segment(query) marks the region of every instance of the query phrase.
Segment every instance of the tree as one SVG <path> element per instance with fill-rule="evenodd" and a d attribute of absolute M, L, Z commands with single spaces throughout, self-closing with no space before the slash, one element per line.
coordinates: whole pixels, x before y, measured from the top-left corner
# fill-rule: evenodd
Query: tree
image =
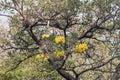
<path fill-rule="evenodd" d="M 68 80 L 74 80 L 85 79 L 96 80 L 101 79 L 108 80 L 113 78 L 114 76 L 115 78 L 112 80 L 117 80 L 119 75 L 118 66 L 115 65 L 120 63 L 116 62 L 119 61 L 119 45 L 120 47 L 119 40 L 119 28 L 120 30 L 119 23 L 119 14 L 120 8 L 119 10 L 120 4 L 119 6 L 120 1 L 116 0 L 103 0 L 105 1 L 97 0 L 82 0 L 84 1 L 78 0 L 18 0 L 20 1 L 15 0 L 7 1 L 8 0 L 4 0 L 0 2 L 1 8 L 1 10 L 7 12 L 11 13 L 12 16 L 8 15 L 2 15 L 5 16 L 10 17 L 10 21 L 11 39 L 12 41 L 10 45 L 9 43 L 9 56 L 15 57 L 14 56 L 14 55 L 20 53 L 20 55 L 17 59 L 16 65 L 12 67 L 13 68 L 7 71 L 7 72 L 11 71 L 15 69 L 23 62 L 35 56 L 36 59 L 41 59 L 40 63 L 49 64 L 51 70 L 55 70 L 56 71 L 64 78 Z M 91 78 L 85 77 L 89 75 L 91 76 Z M 117 72 L 117 76 L 116 77 L 115 76 Z M 113 75 L 113 76 L 112 78 L 111 75 Z M 10 54 L 13 53 L 15 54 Z M 116 71 L 115 69 L 116 66 Z"/>

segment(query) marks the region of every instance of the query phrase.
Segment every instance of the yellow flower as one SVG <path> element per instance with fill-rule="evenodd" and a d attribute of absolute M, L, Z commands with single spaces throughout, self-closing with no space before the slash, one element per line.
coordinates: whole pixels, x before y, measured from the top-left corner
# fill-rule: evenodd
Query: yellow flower
<path fill-rule="evenodd" d="M 47 54 L 45 54 L 43 60 L 46 61 L 51 57 Z"/>
<path fill-rule="evenodd" d="M 48 34 L 43 34 L 42 37 L 42 39 L 48 38 L 50 35 Z"/>
<path fill-rule="evenodd" d="M 62 36 L 58 36 L 55 38 L 55 42 L 58 43 L 65 43 L 65 38 Z"/>
<path fill-rule="evenodd" d="M 62 50 L 63 51 L 59 52 L 59 54 L 61 57 L 65 55 L 64 51 Z"/>
<path fill-rule="evenodd" d="M 40 59 L 40 55 L 38 53 L 35 57 L 35 59 Z"/>
<path fill-rule="evenodd" d="M 44 58 L 44 54 L 40 54 L 40 57 L 43 58 Z"/>
<path fill-rule="evenodd" d="M 63 50 L 61 51 L 59 51 L 54 53 L 56 58 L 59 58 L 64 56 L 65 54 Z"/>
<path fill-rule="evenodd" d="M 36 59 L 40 59 L 44 61 L 46 61 L 51 57 L 47 54 L 40 54 L 36 55 L 35 59 L 36 57 Z"/>
<path fill-rule="evenodd" d="M 87 48 L 88 50 L 88 45 L 85 43 L 80 44 L 76 45 L 75 49 L 77 53 L 81 53 L 85 51 Z"/>

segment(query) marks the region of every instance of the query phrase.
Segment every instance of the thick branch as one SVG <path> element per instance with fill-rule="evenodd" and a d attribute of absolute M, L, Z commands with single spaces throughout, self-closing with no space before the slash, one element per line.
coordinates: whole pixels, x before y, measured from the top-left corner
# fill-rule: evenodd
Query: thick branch
<path fill-rule="evenodd" d="M 69 80 L 75 80 L 75 78 L 71 75 L 63 70 L 59 69 L 58 70 L 57 69 L 58 73 L 66 79 Z"/>
<path fill-rule="evenodd" d="M 29 30 L 28 28 L 28 32 L 31 37 L 36 43 L 37 44 L 40 46 L 40 42 L 39 41 L 33 32 L 32 28 L 33 29 L 31 26 Z"/>

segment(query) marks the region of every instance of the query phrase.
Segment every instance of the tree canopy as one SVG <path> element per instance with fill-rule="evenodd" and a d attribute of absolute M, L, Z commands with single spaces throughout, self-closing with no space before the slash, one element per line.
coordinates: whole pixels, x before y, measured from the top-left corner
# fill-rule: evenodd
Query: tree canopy
<path fill-rule="evenodd" d="M 2 57 L 1 60 L 1 69 L 0 74 L 1 79 L 6 80 L 16 79 L 21 80 L 27 79 L 28 80 L 60 80 L 64 79 L 69 80 L 119 80 L 120 66 L 119 60 L 120 54 L 120 14 L 120 0 L 2 0 L 0 3 L 0 11 L 1 11 L 0 15 L 8 17 L 9 21 L 9 27 L 8 31 L 4 30 L 1 30 L 0 35 L 0 51 Z"/>

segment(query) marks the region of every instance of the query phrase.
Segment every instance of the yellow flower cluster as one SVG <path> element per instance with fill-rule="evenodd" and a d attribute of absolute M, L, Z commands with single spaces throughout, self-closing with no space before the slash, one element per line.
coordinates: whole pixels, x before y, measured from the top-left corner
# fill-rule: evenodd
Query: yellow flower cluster
<path fill-rule="evenodd" d="M 59 58 L 64 56 L 65 54 L 63 50 L 61 51 L 55 52 L 54 54 L 56 58 Z"/>
<path fill-rule="evenodd" d="M 87 48 L 88 50 L 88 45 L 85 43 L 80 44 L 76 45 L 75 49 L 77 53 L 81 53 L 85 51 Z"/>
<path fill-rule="evenodd" d="M 42 37 L 42 39 L 48 38 L 50 35 L 48 34 L 43 34 Z"/>
<path fill-rule="evenodd" d="M 39 54 L 38 53 L 35 57 L 36 59 L 40 59 L 41 58 Z"/>
<path fill-rule="evenodd" d="M 58 43 L 65 43 L 65 38 L 62 36 L 58 36 L 55 38 L 55 42 Z"/>
<path fill-rule="evenodd" d="M 37 54 L 35 58 L 38 59 L 43 59 L 41 60 L 46 61 L 51 57 L 47 54 L 38 54 L 38 56 Z"/>

